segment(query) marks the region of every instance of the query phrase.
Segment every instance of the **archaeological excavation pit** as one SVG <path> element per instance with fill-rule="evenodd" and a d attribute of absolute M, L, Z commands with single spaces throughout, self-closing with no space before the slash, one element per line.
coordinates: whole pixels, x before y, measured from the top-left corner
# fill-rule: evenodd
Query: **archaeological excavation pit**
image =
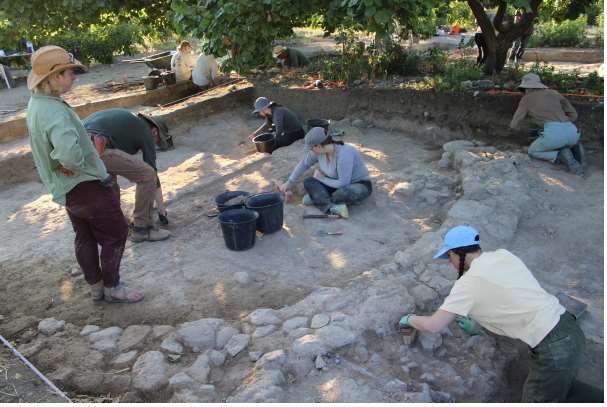
<path fill-rule="evenodd" d="M 320 117 L 331 119 L 331 127 L 345 132 L 344 140 L 360 150 L 372 176 L 374 192 L 363 204 L 350 208 L 350 220 L 301 219 L 310 209 L 300 204 L 303 191 L 300 179 L 294 203 L 285 204 L 283 230 L 269 235 L 258 234 L 254 248 L 239 253 L 226 249 L 217 217 L 209 217 L 215 210 L 214 197 L 227 190 L 243 190 L 252 193 L 272 191 L 276 184 L 284 182 L 303 154 L 302 140 L 268 155 L 257 153 L 246 136 L 262 122 L 250 115 L 252 102 L 263 90 L 246 87 L 158 111 L 169 121 L 176 149 L 158 153 L 158 168 L 167 204 L 173 238 L 160 243 L 127 244 L 121 268 L 122 280 L 146 292 L 145 302 L 132 305 L 93 304 L 73 255 L 73 232 L 64 210 L 53 203 L 38 180 L 5 181 L 0 190 L 3 250 L 0 255 L 1 279 L 7 295 L 0 299 L 1 333 L 16 340 L 41 370 L 60 383 L 68 393 L 111 393 L 123 400 L 222 401 L 516 401 L 521 373 L 510 367 L 520 356 L 517 346 L 489 335 L 467 338 L 454 323 L 445 333 L 421 335 L 413 346 L 403 345 L 392 325 L 405 312 L 430 313 L 438 307 L 457 276 L 448 264 L 430 260 L 445 231 L 454 224 L 469 223 L 480 229 L 487 250 L 505 247 L 520 254 L 550 293 L 566 289 L 590 305 L 582 326 L 590 340 L 600 344 L 591 349 L 602 359 L 603 275 L 595 270 L 602 267 L 602 247 L 586 248 L 583 255 L 561 258 L 561 249 L 574 243 L 571 233 L 602 241 L 602 163 L 602 146 L 590 151 L 593 164 L 590 175 L 580 184 L 573 176 L 544 163 L 529 160 L 520 144 L 490 141 L 491 137 L 464 137 L 454 129 L 408 119 L 406 114 L 387 116 L 388 112 L 366 110 L 354 101 L 344 113 L 329 109 L 307 94 L 292 99 L 277 92 L 274 99 L 287 106 L 292 102 L 301 118 Z M 576 225 L 555 222 L 550 230 L 537 226 L 539 216 L 543 225 L 577 207 L 585 207 Z M 133 207 L 134 187 L 121 177 L 123 211 L 129 215 Z M 26 145 L 2 153 L 32 171 Z M 50 318 L 67 323 L 44 335 L 37 330 L 39 320 Z M 546 254 L 532 251 L 533 241 L 551 232 Z M 594 270 L 592 276 L 572 287 L 580 270 Z M 558 277 L 549 272 L 560 263 Z M 393 102 L 400 110 L 402 99 Z M 324 93 L 328 99 L 340 96 Z"/>

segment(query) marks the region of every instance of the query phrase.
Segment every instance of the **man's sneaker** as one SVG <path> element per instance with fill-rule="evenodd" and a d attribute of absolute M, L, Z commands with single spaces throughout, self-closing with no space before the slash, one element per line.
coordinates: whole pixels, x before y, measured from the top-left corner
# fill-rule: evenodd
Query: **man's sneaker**
<path fill-rule="evenodd" d="M 573 154 L 570 148 L 567 147 L 560 150 L 557 156 L 557 162 L 564 164 L 568 168 L 569 172 L 573 173 L 580 176 L 584 173 L 582 165 L 575 159 Z"/>
<path fill-rule="evenodd" d="M 302 204 L 306 206 L 310 206 L 314 205 L 312 199 L 309 194 L 305 194 L 302 199 Z"/>
<path fill-rule="evenodd" d="M 103 300 L 104 296 L 104 287 L 103 282 L 101 279 L 100 281 L 90 286 L 91 293 L 91 297 L 93 301 L 99 301 Z"/>
<path fill-rule="evenodd" d="M 104 297 L 106 302 L 115 303 L 135 303 L 140 301 L 144 299 L 144 294 L 128 288 L 122 283 L 119 283 L 117 286 L 109 288 L 107 287 L 104 288 Z"/>
<path fill-rule="evenodd" d="M 148 227 L 139 227 L 135 226 L 132 230 L 130 237 L 131 241 L 135 242 L 154 241 L 160 241 L 165 240 L 171 237 L 171 233 L 167 230 L 158 228 Z"/>
<path fill-rule="evenodd" d="M 344 204 L 334 204 L 328 211 L 332 214 L 338 215 L 342 218 L 348 218 L 349 214 L 347 206 Z"/>
<path fill-rule="evenodd" d="M 587 158 L 585 150 L 580 141 L 570 148 L 574 157 L 576 161 L 577 161 L 581 164 L 584 169 L 587 167 Z"/>

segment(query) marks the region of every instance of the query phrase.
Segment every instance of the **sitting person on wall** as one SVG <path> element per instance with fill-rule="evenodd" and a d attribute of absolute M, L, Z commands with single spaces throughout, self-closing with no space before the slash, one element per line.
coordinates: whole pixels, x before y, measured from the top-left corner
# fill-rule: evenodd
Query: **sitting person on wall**
<path fill-rule="evenodd" d="M 288 180 L 279 188 L 281 192 L 288 193 L 303 173 L 317 162 L 320 168 L 314 172 L 314 176 L 304 179 L 304 187 L 307 193 L 303 198 L 303 205 L 314 205 L 323 212 L 338 215 L 343 218 L 348 218 L 349 214 L 347 205 L 360 203 L 372 194 L 372 183 L 367 169 L 359 152 L 353 146 L 334 140 L 320 127 L 314 127 L 305 135 L 305 144 L 306 154 L 293 171 Z"/>
<path fill-rule="evenodd" d="M 116 196 L 120 199 L 120 187 L 117 181 L 117 175 L 121 176 L 136 184 L 135 203 L 133 214 L 133 230 L 130 237 L 133 242 L 152 241 L 158 241 L 168 239 L 171 235 L 169 231 L 155 227 L 152 218 L 152 210 L 154 201 L 156 202 L 160 224 L 168 225 L 167 213 L 164 204 L 161 185 L 157 175 L 156 158 L 156 145 L 162 150 L 166 150 L 172 147 L 172 138 L 168 133 L 168 128 L 162 119 L 141 114 L 135 114 L 126 109 L 114 108 L 96 112 L 84 119 L 83 123 L 90 136 L 108 172 L 114 178 L 113 189 Z M 142 150 L 143 161 L 132 156 Z"/>
<path fill-rule="evenodd" d="M 485 334 L 478 325 L 495 334 L 520 340 L 529 347 L 529 372 L 523 388 L 522 402 L 598 402 L 603 400 L 602 390 L 575 380 L 577 369 L 581 365 L 585 344 L 585 337 L 574 315 L 566 311 L 557 298 L 544 290 L 527 267 L 518 257 L 504 249 L 488 252 L 481 252 L 479 232 L 468 226 L 456 226 L 448 231 L 444 238 L 443 246 L 433 259 L 447 259 L 458 272 L 458 278 L 444 302 L 432 316 L 406 315 L 400 319 L 399 326 L 414 328 L 423 332 L 440 332 L 455 320 L 462 330 L 469 335 Z"/>
<path fill-rule="evenodd" d="M 293 48 L 283 47 L 279 47 L 276 53 L 276 56 L 282 66 L 293 67 L 302 67 L 308 65 L 310 61 L 302 52 L 298 50 Z"/>
<path fill-rule="evenodd" d="M 189 81 L 192 77 L 192 72 L 194 68 L 196 63 L 194 54 L 192 52 L 192 48 L 191 44 L 187 41 L 182 41 L 178 48 L 176 53 L 172 55 L 171 62 L 171 70 L 175 72 L 177 81 Z"/>
<path fill-rule="evenodd" d="M 219 66 L 215 58 L 211 55 L 206 55 L 201 53 L 198 57 L 194 68 L 192 72 L 192 82 L 201 88 L 208 88 L 214 86 L 219 75 Z"/>
<path fill-rule="evenodd" d="M 303 139 L 305 135 L 303 128 L 298 118 L 291 110 L 272 101 L 265 97 L 260 97 L 255 101 L 253 115 L 257 114 L 267 121 L 248 137 L 250 140 L 259 135 L 265 133 L 272 132 L 272 127 L 275 127 L 275 141 L 274 150 L 283 147 L 288 146 L 299 139 Z"/>
<path fill-rule="evenodd" d="M 580 140 L 580 133 L 573 123 L 577 118 L 577 113 L 569 101 L 556 91 L 548 88 L 540 80 L 539 76 L 533 73 L 529 73 L 523 76 L 522 81 L 518 88 L 524 89 L 525 95 L 521 100 L 510 124 L 511 129 L 519 129 L 524 117 L 529 116 L 534 125 L 541 129 L 537 131 L 538 138 L 528 147 L 528 154 L 534 158 L 566 165 L 569 171 L 578 175 L 584 175 L 584 168 L 586 164 L 586 155 Z"/>

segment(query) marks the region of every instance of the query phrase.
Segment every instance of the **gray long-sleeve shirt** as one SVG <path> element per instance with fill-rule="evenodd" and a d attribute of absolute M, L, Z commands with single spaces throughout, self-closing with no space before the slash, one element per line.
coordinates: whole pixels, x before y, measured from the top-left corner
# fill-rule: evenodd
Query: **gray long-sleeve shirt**
<path fill-rule="evenodd" d="M 312 167 L 315 163 L 319 162 L 319 168 L 323 175 L 319 180 L 324 184 L 332 188 L 340 188 L 356 182 L 365 181 L 370 181 L 370 176 L 359 152 L 353 146 L 345 144 L 345 145 L 334 144 L 334 153 L 333 158 L 330 162 L 326 154 L 317 155 L 312 152 L 308 152 L 295 168 L 289 178 L 287 188 L 291 188 L 306 170 Z"/>
<path fill-rule="evenodd" d="M 540 89 L 529 91 L 523 96 L 509 126 L 514 129 L 518 128 L 523 119 L 528 115 L 535 126 L 542 128 L 546 122 L 574 122 L 577 118 L 577 113 L 575 109 L 568 100 L 556 91 L 551 89 Z"/>

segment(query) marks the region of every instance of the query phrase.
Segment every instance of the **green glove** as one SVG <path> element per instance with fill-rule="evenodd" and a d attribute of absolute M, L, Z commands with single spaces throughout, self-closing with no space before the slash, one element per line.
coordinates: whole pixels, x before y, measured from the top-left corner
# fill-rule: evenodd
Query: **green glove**
<path fill-rule="evenodd" d="M 399 327 L 412 327 L 410 324 L 410 318 L 411 318 L 413 314 L 408 314 L 404 316 L 399 320 Z"/>
<path fill-rule="evenodd" d="M 475 322 L 470 318 L 468 317 L 457 316 L 455 320 L 459 327 L 470 336 L 478 335 L 482 334 L 482 332 Z"/>

